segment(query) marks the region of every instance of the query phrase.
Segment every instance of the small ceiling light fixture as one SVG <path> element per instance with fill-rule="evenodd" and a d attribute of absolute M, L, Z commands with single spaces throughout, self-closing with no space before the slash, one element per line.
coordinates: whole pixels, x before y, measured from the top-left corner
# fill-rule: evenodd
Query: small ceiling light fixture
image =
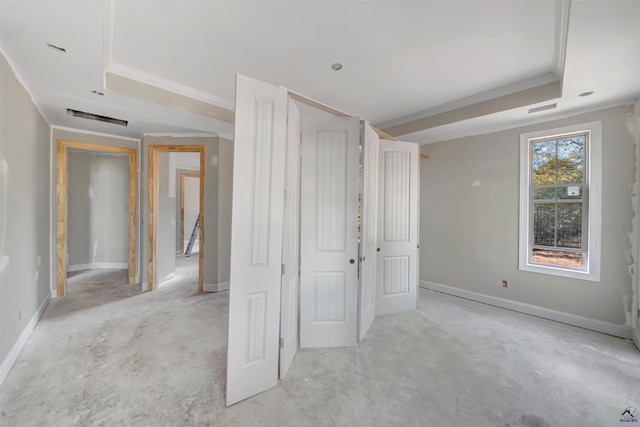
<path fill-rule="evenodd" d="M 580 97 L 584 97 L 592 95 L 595 92 L 591 91 L 587 91 L 587 92 L 580 93 L 579 95 Z"/>
<path fill-rule="evenodd" d="M 100 96 L 104 96 L 104 93 L 96 90 L 92 90 L 91 92 L 96 95 Z"/>
<path fill-rule="evenodd" d="M 66 53 L 66 49 L 49 43 L 47 43 L 47 46 L 50 48 L 59 52 Z"/>
<path fill-rule="evenodd" d="M 340 71 L 343 67 L 343 65 L 339 63 L 333 63 L 331 66 L 332 70 L 336 71 Z"/>

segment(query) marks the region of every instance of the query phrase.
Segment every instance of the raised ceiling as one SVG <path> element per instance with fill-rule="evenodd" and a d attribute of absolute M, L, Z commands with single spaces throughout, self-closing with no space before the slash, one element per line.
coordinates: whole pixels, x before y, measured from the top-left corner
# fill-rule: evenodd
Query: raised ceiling
<path fill-rule="evenodd" d="M 50 124 L 136 137 L 146 133 L 212 133 L 230 137 L 233 130 L 234 79 L 237 72 L 286 87 L 393 131 L 404 139 L 426 143 L 495 129 L 640 97 L 640 2 L 619 0 L 615 2 L 530 0 L 506 1 L 485 0 L 408 2 L 330 1 L 112 1 L 100 2 L 64 1 L 0 1 L 0 47 Z M 66 107 L 129 120 L 128 129 L 66 116 Z M 541 105 L 548 101 L 558 103 L 559 108 L 533 117 L 525 112 L 532 104 Z M 510 97 L 493 112 L 486 102 L 504 96 Z M 47 42 L 66 48 L 66 55 L 46 47 Z M 596 90 L 593 97 L 577 98 L 577 92 Z M 330 68 L 334 61 L 344 65 L 338 73 Z M 106 96 L 95 96 L 90 90 L 103 90 Z M 423 120 L 441 114 L 443 121 Z M 473 114 L 459 115 L 465 108 Z"/>

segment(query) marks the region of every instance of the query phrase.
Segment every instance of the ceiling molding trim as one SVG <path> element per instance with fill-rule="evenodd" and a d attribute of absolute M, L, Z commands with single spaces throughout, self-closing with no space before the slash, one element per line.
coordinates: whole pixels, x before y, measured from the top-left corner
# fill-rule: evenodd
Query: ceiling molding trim
<path fill-rule="evenodd" d="M 108 69 L 114 61 L 116 22 L 118 4 L 116 0 L 104 0 L 104 70 Z"/>
<path fill-rule="evenodd" d="M 52 130 L 55 129 L 59 130 L 91 135 L 102 136 L 111 138 L 116 139 L 138 142 L 142 141 L 138 138 L 127 137 L 110 134 L 74 128 L 55 125 L 51 125 Z"/>
<path fill-rule="evenodd" d="M 559 83 L 557 96 L 546 99 L 539 99 L 534 96 L 529 104 L 514 105 L 501 111 L 550 100 L 561 97 L 568 35 L 571 0 L 555 0 L 554 11 L 554 31 L 553 64 L 551 72 L 492 90 L 417 112 L 416 113 L 378 124 L 379 128 L 392 135 L 397 136 L 405 134 L 395 130 L 406 128 L 411 129 L 418 123 L 433 123 L 428 127 L 415 130 L 413 132 L 452 123 L 446 120 L 439 124 L 447 114 L 452 117 L 462 112 L 457 122 L 477 117 L 477 113 L 467 118 L 463 111 L 477 110 L 494 104 L 492 100 L 504 100 L 513 94 L 515 98 L 533 89 L 542 90 L 552 84 Z M 484 115 L 493 114 L 499 111 L 488 110 Z M 508 101 L 505 106 L 513 105 Z M 528 102 L 522 98 L 521 102 Z"/>
<path fill-rule="evenodd" d="M 207 93 L 163 78 L 113 61 L 105 70 L 105 75 L 107 72 L 134 80 L 168 91 L 203 102 L 210 104 L 216 107 L 223 108 L 230 110 L 234 110 L 234 103 L 225 99 Z"/>
<path fill-rule="evenodd" d="M 149 85 L 212 105 L 216 107 L 234 111 L 234 102 L 169 80 L 141 70 L 119 63 L 115 59 L 118 3 L 118 0 L 104 0 L 104 71 L 103 75 L 104 87 L 107 88 L 107 73 L 116 74 Z"/>
<path fill-rule="evenodd" d="M 118 73 L 113 73 L 108 70 L 105 74 L 105 85 L 106 89 L 125 95 L 167 106 L 173 108 L 181 109 L 212 119 L 231 124 L 233 124 L 235 119 L 235 115 L 234 111 L 206 102 L 146 83 L 137 79 L 130 78 Z"/>
<path fill-rule="evenodd" d="M 527 106 L 560 98 L 562 94 L 562 85 L 561 81 L 556 81 L 528 89 L 462 107 L 408 122 L 387 128 L 382 128 L 383 132 L 395 137 L 405 135 L 432 128 L 446 125 L 521 107 Z"/>
<path fill-rule="evenodd" d="M 562 111 L 554 110 L 554 114 L 544 115 L 528 115 L 520 120 L 514 121 L 500 125 L 496 124 L 492 125 L 489 129 L 479 131 L 471 129 L 461 132 L 454 137 L 418 143 L 421 146 L 437 143 L 444 142 L 470 137 L 485 135 L 512 129 L 560 120 L 611 108 L 620 107 L 627 105 L 631 105 L 634 103 L 633 98 L 625 97 L 581 108 L 577 108 Z"/>
<path fill-rule="evenodd" d="M 570 14 L 571 0 L 556 0 L 555 6 L 554 41 L 554 71 L 560 78 L 564 78 L 564 71 L 566 56 L 566 51 L 568 36 Z"/>
<path fill-rule="evenodd" d="M 451 111 L 483 102 L 507 95 L 516 93 L 541 86 L 558 81 L 559 77 L 554 73 L 547 73 L 542 75 L 498 88 L 475 95 L 470 96 L 405 116 L 395 119 L 376 124 L 377 128 L 384 129 L 391 128 L 417 120 L 423 119 L 434 115 Z"/>

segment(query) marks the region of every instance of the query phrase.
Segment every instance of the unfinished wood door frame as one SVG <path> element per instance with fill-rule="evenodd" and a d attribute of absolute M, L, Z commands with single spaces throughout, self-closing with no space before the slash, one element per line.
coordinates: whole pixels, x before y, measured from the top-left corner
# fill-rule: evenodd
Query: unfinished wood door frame
<path fill-rule="evenodd" d="M 205 145 L 149 145 L 148 150 L 148 255 L 147 288 L 150 292 L 158 285 L 154 282 L 155 272 L 157 220 L 158 187 L 159 171 L 159 152 L 196 152 L 200 154 L 200 185 L 199 216 L 200 220 L 199 227 L 199 269 L 198 288 L 199 292 L 204 292 L 204 228 L 205 224 L 204 222 L 205 168 L 206 162 L 205 149 Z"/>
<path fill-rule="evenodd" d="M 57 273 L 56 277 L 58 298 L 64 297 L 66 293 L 67 259 L 66 255 L 67 251 L 68 187 L 68 148 L 88 151 L 127 155 L 129 164 L 129 198 L 128 257 L 128 280 L 130 285 L 135 284 L 136 262 L 136 234 L 137 180 L 137 149 L 59 139 L 57 143 L 56 174 L 56 245 Z"/>
<path fill-rule="evenodd" d="M 192 178 L 196 178 L 200 179 L 200 173 L 188 173 L 184 172 L 180 174 L 180 231 L 181 253 L 184 253 L 184 201 L 185 203 L 184 192 L 185 178 L 189 177 Z"/>

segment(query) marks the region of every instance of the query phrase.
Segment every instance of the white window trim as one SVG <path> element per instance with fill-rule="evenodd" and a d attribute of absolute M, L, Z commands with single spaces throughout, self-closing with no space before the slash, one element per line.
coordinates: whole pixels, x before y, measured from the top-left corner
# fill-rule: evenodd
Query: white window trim
<path fill-rule="evenodd" d="M 601 198 L 602 176 L 601 166 L 602 162 L 602 126 L 599 121 L 521 134 L 520 139 L 520 201 L 519 224 L 519 270 L 598 282 L 600 278 L 601 244 Z M 553 137 L 577 132 L 589 132 L 589 137 L 587 147 L 588 170 L 586 184 L 589 192 L 588 205 L 588 224 L 586 270 L 579 270 L 534 264 L 529 261 L 530 187 L 530 158 L 529 139 Z"/>

